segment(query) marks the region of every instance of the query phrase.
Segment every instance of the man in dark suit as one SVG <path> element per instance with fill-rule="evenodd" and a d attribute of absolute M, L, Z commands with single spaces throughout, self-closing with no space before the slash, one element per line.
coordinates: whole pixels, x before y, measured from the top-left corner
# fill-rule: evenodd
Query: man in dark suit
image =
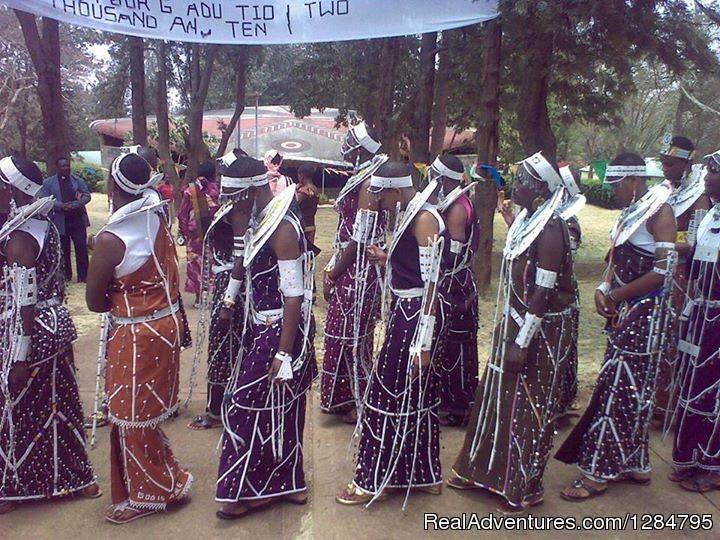
<path fill-rule="evenodd" d="M 85 181 L 71 174 L 70 159 L 61 157 L 57 161 L 57 174 L 45 179 L 39 196 L 55 196 L 55 203 L 51 218 L 59 232 L 64 256 L 65 274 L 68 281 L 72 279 L 71 252 L 70 241 L 74 245 L 77 266 L 78 282 L 83 284 L 86 280 L 88 265 L 87 237 L 86 232 L 89 225 L 89 220 L 85 206 L 92 200 Z"/>

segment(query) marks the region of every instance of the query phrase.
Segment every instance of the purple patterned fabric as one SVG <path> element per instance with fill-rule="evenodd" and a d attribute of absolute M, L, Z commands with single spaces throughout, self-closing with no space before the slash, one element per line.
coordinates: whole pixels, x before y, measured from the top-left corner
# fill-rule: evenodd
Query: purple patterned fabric
<path fill-rule="evenodd" d="M 95 476 L 87 454 L 82 409 L 75 373 L 72 345 L 77 336 L 69 311 L 63 304 L 65 300 L 65 283 L 60 269 L 61 261 L 58 231 L 50 224 L 44 246 L 37 260 L 38 301 L 52 304 L 36 308 L 29 359 L 31 377 L 22 388 L 9 388 L 3 385 L 0 394 L 0 500 L 22 500 L 46 498 L 71 494 L 95 483 Z M 0 334 L 5 332 L 6 318 L 0 318 Z M 4 283 L 2 288 L 7 289 L 9 285 Z"/>
<path fill-rule="evenodd" d="M 359 324 L 357 351 L 359 361 L 356 366 L 353 357 L 355 316 L 357 300 L 356 287 L 356 272 L 354 263 L 337 279 L 331 299 L 328 304 L 324 341 L 324 353 L 321 380 L 321 411 L 332 414 L 342 414 L 355 407 L 356 399 L 362 399 L 371 365 L 373 352 L 373 335 L 376 321 L 380 312 L 380 273 L 371 270 L 368 279 L 364 285 L 365 291 L 362 301 L 362 312 Z M 344 243 L 349 241 L 358 209 L 359 189 L 345 197 L 339 205 L 338 241 Z M 384 231 L 385 223 L 382 213 L 379 218 L 379 227 Z M 355 395 L 357 385 L 358 396 Z M 384 237 L 383 231 L 379 236 Z"/>
<path fill-rule="evenodd" d="M 564 221 L 552 217 L 553 231 L 562 230 L 564 243 L 562 252 L 566 254 L 560 264 L 556 287 L 548 295 L 548 304 L 541 331 L 537 332 L 529 346 L 523 368 L 517 373 L 501 370 L 507 345 L 515 342 L 520 326 L 515 320 L 523 319 L 528 310 L 528 300 L 536 290 L 537 240 L 522 254 L 513 260 L 505 259 L 499 286 L 508 295 L 501 298 L 508 305 L 495 329 L 493 346 L 486 370 L 478 387 L 464 442 L 453 468 L 454 472 L 465 480 L 505 498 L 510 505 L 521 507 L 543 492 L 543 474 L 552 449 L 561 388 L 559 380 L 569 356 L 571 338 L 570 323 L 571 313 L 569 308 L 574 300 L 574 278 L 567 231 Z"/>
<path fill-rule="evenodd" d="M 604 362 L 590 402 L 582 417 L 555 456 L 565 463 L 575 463 L 582 472 L 598 480 L 617 478 L 627 472 L 650 472 L 648 432 L 654 404 L 654 393 L 658 364 L 657 351 L 652 351 L 649 344 L 653 312 L 657 302 L 663 300 L 659 293 L 630 301 L 618 306 L 618 312 L 625 314 L 621 320 L 607 327 L 608 341 Z M 630 283 L 653 269 L 654 255 L 638 250 L 628 242 L 614 249 L 613 254 L 615 274 L 612 286 L 617 288 L 620 283 Z"/>
<path fill-rule="evenodd" d="M 273 385 L 268 378 L 269 368 L 279 347 L 282 324 L 280 320 L 272 324 L 251 324 L 245 334 L 245 351 L 228 390 L 223 407 L 225 429 L 223 435 L 216 498 L 220 502 L 235 502 L 240 500 L 259 499 L 302 491 L 306 489 L 304 476 L 302 447 L 305 412 L 306 394 L 317 372 L 313 342 L 315 331 L 313 320 L 306 337 L 302 328 L 298 329 L 292 353 L 293 359 L 301 359 L 292 380 L 280 385 Z M 256 256 L 250 268 L 253 306 L 255 310 L 269 310 L 282 308 L 277 259 L 271 247 L 267 244 Z M 304 244 L 304 235 L 300 232 L 300 243 Z"/>
<path fill-rule="evenodd" d="M 356 485 L 367 492 L 376 493 L 386 487 L 417 487 L 442 484 L 441 466 L 439 457 L 438 376 L 433 366 L 424 371 L 421 378 L 410 381 L 409 360 L 409 347 L 419 319 L 422 298 L 396 299 L 391 313 L 384 343 L 371 376 L 362 416 L 362 427 L 354 479 Z"/>

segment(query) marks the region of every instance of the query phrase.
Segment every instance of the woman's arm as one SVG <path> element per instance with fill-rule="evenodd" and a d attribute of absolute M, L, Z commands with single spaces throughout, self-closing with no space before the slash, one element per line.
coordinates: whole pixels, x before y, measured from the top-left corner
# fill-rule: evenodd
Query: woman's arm
<path fill-rule="evenodd" d="M 89 310 L 98 313 L 104 313 L 110 310 L 112 306 L 108 297 L 108 291 L 113 278 L 115 269 L 123 260 L 125 253 L 125 244 L 114 234 L 104 232 L 96 237 L 93 255 L 88 270 L 86 290 L 86 302 Z"/>
<path fill-rule="evenodd" d="M 535 336 L 540 330 L 543 318 L 547 311 L 549 296 L 555 288 L 562 261 L 566 255 L 565 250 L 569 250 L 570 246 L 565 244 L 563 240 L 562 221 L 558 218 L 553 218 L 547 224 L 537 240 L 536 259 L 535 286 L 534 290 L 528 301 L 528 307 L 523 324 L 521 325 L 515 340 L 509 347 L 503 360 L 503 369 L 510 372 L 516 373 L 521 370 L 526 360 L 529 347 Z"/>
<path fill-rule="evenodd" d="M 277 382 L 285 382 L 276 377 L 282 365 L 284 359 L 292 361 L 292 354 L 297 333 L 302 321 L 302 304 L 304 297 L 303 263 L 295 230 L 290 223 L 283 221 L 278 227 L 270 240 L 271 245 L 277 257 L 280 275 L 280 286 L 283 297 L 283 314 L 279 350 L 271 364 L 269 376 Z"/>
<path fill-rule="evenodd" d="M 664 205 L 648 222 L 648 230 L 652 235 L 657 245 L 655 254 L 656 260 L 655 268 L 632 282 L 609 291 L 608 297 L 615 303 L 625 301 L 644 296 L 655 291 L 662 286 L 665 280 L 664 274 L 667 262 L 667 253 L 675 243 L 677 231 L 674 215 L 669 205 Z"/>

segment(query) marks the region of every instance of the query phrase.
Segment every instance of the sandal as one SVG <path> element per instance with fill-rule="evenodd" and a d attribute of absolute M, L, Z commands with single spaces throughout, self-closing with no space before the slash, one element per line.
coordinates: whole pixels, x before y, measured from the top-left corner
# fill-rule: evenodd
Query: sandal
<path fill-rule="evenodd" d="M 636 476 L 643 473 L 626 472 L 614 479 L 609 480 L 614 483 L 621 483 L 638 485 L 643 486 L 649 485 L 651 482 L 651 478 L 648 474 L 648 477 Z"/>
<path fill-rule="evenodd" d="M 279 500 L 276 498 L 265 500 L 267 501 L 260 504 L 252 505 L 245 502 L 239 502 L 235 504 L 235 508 L 244 510 L 241 512 L 227 512 L 221 509 L 216 512 L 216 517 L 223 520 L 236 520 L 241 519 L 268 508 Z"/>
<path fill-rule="evenodd" d="M 9 513 L 13 511 L 17 508 L 17 504 L 12 501 L 0 501 L 0 515 Z"/>
<path fill-rule="evenodd" d="M 128 506 L 127 501 L 116 505 L 112 505 L 106 510 L 105 519 L 109 522 L 115 524 L 125 524 L 152 515 L 159 513 L 159 510 L 153 509 L 139 509 Z"/>
<path fill-rule="evenodd" d="M 212 418 L 207 414 L 203 414 L 195 417 L 187 426 L 190 430 L 206 430 L 218 428 L 222 426 L 222 422 L 218 420 Z"/>
<path fill-rule="evenodd" d="M 680 487 L 688 491 L 699 493 L 706 493 L 715 490 L 720 490 L 720 477 L 716 474 L 703 474 L 703 475 L 688 479 L 680 482 Z"/>
<path fill-rule="evenodd" d="M 300 499 L 294 498 L 294 495 L 299 495 L 303 493 L 299 493 L 297 494 L 290 494 L 282 496 L 282 501 L 295 505 L 299 506 L 303 506 L 307 504 L 309 499 L 309 498 L 306 492 L 304 498 Z"/>
<path fill-rule="evenodd" d="M 578 478 L 571 483 L 569 487 L 571 489 L 579 490 L 581 489 L 585 490 L 588 494 L 587 496 L 576 496 L 572 495 L 567 492 L 568 488 L 560 492 L 560 497 L 569 502 L 582 502 L 603 495 L 607 491 L 607 487 L 599 489 L 587 482 L 585 478 Z"/>
<path fill-rule="evenodd" d="M 424 493 L 436 496 L 442 495 L 442 484 L 436 484 L 438 485 L 426 486 L 416 487 L 411 489 L 417 492 Z"/>
<path fill-rule="evenodd" d="M 99 485 L 95 483 L 83 489 L 76 493 L 81 497 L 87 499 L 96 499 L 102 497 L 103 492 Z"/>
<path fill-rule="evenodd" d="M 375 496 L 375 494 L 365 491 L 357 487 L 354 483 L 350 483 L 340 492 L 336 494 L 335 500 L 340 504 L 351 506 L 363 505 L 369 503 Z M 383 492 L 376 500 L 383 500 L 388 496 Z"/>
<path fill-rule="evenodd" d="M 456 475 L 457 476 L 450 477 L 446 479 L 446 484 L 451 488 L 458 490 L 473 490 L 481 488 L 471 481 L 466 480 L 461 477 Z"/>
<path fill-rule="evenodd" d="M 697 474 L 697 471 L 691 468 L 687 468 L 679 469 L 675 468 L 668 476 L 668 480 L 675 483 L 680 483 L 693 477 Z"/>
<path fill-rule="evenodd" d="M 544 493 L 540 493 L 529 500 L 525 501 L 519 506 L 517 506 L 504 499 L 498 507 L 497 510 L 504 515 L 515 515 L 524 513 L 531 508 L 539 505 L 544 502 Z"/>

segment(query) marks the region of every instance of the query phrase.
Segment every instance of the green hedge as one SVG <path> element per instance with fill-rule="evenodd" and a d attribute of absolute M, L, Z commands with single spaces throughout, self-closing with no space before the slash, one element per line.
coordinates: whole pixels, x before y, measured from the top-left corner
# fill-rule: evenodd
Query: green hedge
<path fill-rule="evenodd" d="M 603 187 L 602 182 L 598 179 L 587 180 L 587 179 L 582 182 L 581 188 L 583 193 L 587 199 L 587 203 L 593 205 L 605 208 L 613 208 L 611 192 Z"/>
<path fill-rule="evenodd" d="M 85 181 L 89 190 L 93 192 L 105 193 L 106 189 L 106 179 L 102 170 L 91 165 L 87 165 L 82 163 L 72 162 L 71 168 L 72 170 L 72 174 L 81 178 Z"/>

